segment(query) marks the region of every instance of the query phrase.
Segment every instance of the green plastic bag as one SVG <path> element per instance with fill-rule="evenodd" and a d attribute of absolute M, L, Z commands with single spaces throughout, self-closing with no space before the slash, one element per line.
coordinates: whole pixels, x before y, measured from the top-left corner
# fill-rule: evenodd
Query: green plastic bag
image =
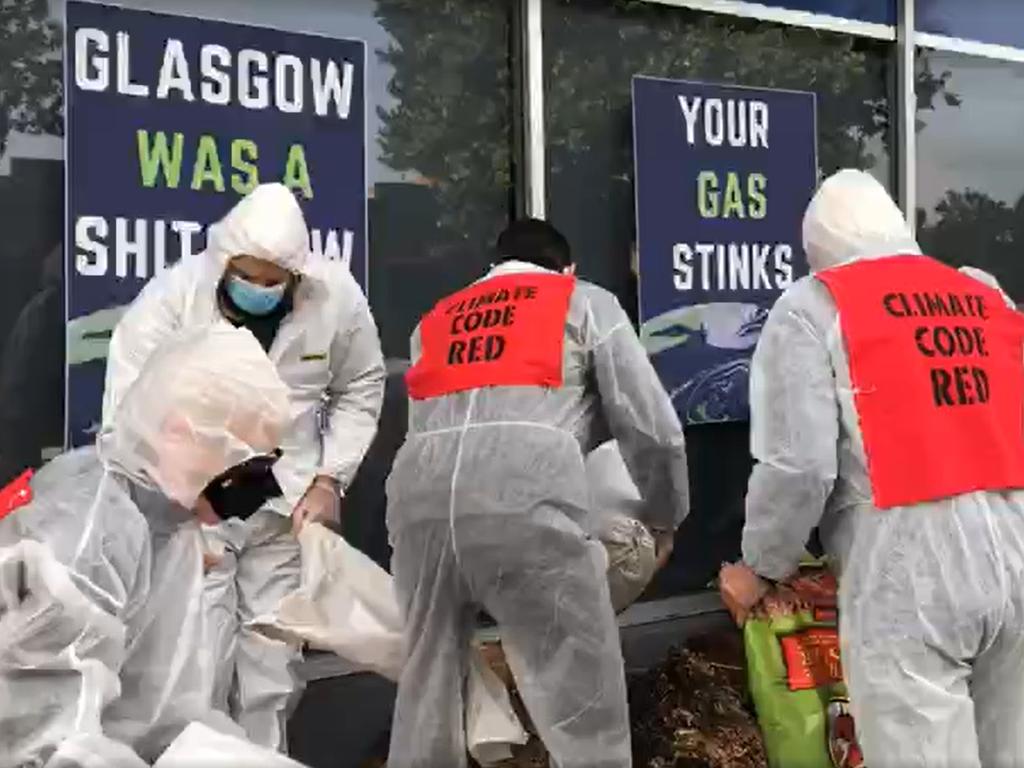
<path fill-rule="evenodd" d="M 744 639 L 750 688 L 763 734 L 770 768 L 833 768 L 827 747 L 827 711 L 830 693 L 822 688 L 794 691 L 790 688 L 780 637 L 794 634 L 811 624 L 810 615 L 802 613 L 772 618 L 752 618 L 744 625 Z"/>
<path fill-rule="evenodd" d="M 839 661 L 835 580 L 821 561 L 805 563 L 786 598 L 774 596 L 744 624 L 744 637 L 749 685 L 764 738 L 770 768 L 846 768 L 863 764 L 848 712 L 846 690 Z"/>

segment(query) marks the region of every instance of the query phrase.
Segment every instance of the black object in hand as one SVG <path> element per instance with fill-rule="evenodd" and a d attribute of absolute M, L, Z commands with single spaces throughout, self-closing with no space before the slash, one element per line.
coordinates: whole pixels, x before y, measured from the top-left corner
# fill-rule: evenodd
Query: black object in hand
<path fill-rule="evenodd" d="M 230 468 L 209 483 L 202 493 L 221 519 L 235 518 L 246 519 L 259 510 L 268 499 L 281 496 L 282 492 L 272 472 L 273 466 L 280 457 L 281 451 L 276 451 L 272 454 L 257 456 Z"/>

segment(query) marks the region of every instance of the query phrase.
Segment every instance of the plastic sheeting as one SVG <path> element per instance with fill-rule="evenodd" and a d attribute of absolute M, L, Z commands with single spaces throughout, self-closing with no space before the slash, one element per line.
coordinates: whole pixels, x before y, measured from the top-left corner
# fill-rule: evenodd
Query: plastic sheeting
<path fill-rule="evenodd" d="M 99 735 L 89 734 L 77 734 L 62 742 L 54 753 L 45 764 L 44 768 L 145 768 L 149 765 L 126 746 Z"/>
<path fill-rule="evenodd" d="M 139 482 L 155 486 L 186 509 L 193 506 L 206 484 L 230 467 L 278 448 L 290 417 L 287 389 L 252 333 L 222 321 L 210 326 L 183 332 L 154 352 L 118 407 L 111 426 L 105 428 L 98 442 L 101 456 Z"/>
<path fill-rule="evenodd" d="M 130 482 L 105 471 L 93 448 L 84 448 L 59 456 L 36 473 L 31 482 L 34 499 L 30 504 L 16 510 L 0 523 L 0 546 L 11 546 L 27 539 L 45 546 L 53 558 L 67 568 L 77 589 L 101 609 L 123 620 L 138 609 L 149 590 L 150 562 L 149 526 L 130 496 Z"/>
<path fill-rule="evenodd" d="M 104 731 L 130 745 L 144 758 L 150 761 L 158 757 L 190 722 L 199 720 L 227 733 L 242 733 L 225 715 L 213 710 L 209 702 L 214 670 L 207 646 L 208 638 L 203 619 L 203 538 L 195 520 L 176 524 L 170 516 L 155 514 L 151 506 L 147 511 L 152 538 L 153 560 L 151 584 L 144 603 L 128 620 L 127 657 L 121 671 L 122 695 L 104 711 Z M 139 506 L 149 507 L 145 500 Z"/>
<path fill-rule="evenodd" d="M 78 589 L 68 569 L 55 558 L 49 546 L 27 539 L 0 548 L 0 741 L 0 767 L 5 768 L 33 764 L 88 765 L 87 759 L 112 761 L 116 757 L 134 757 L 129 749 L 104 737 L 101 722 L 102 709 L 119 694 L 118 672 L 125 656 L 125 625 Z M 66 743 L 71 736 L 76 743 Z"/>
<path fill-rule="evenodd" d="M 62 455 L 40 470 L 32 484 L 36 499 L 0 522 L 0 552 L 8 565 L 0 577 L 10 586 L 1 590 L 0 641 L 0 743 L 17 754 L 47 755 L 55 748 L 67 756 L 97 749 L 109 739 L 129 745 L 145 759 L 154 759 L 187 723 L 200 718 L 229 731 L 235 727 L 209 710 L 210 669 L 203 666 L 203 636 L 200 618 L 202 587 L 202 541 L 198 526 L 188 513 L 153 491 L 138 488 L 119 475 L 105 471 L 91 448 Z"/>
<path fill-rule="evenodd" d="M 250 626 L 268 636 L 297 644 L 308 643 L 312 648 L 332 652 L 345 659 L 361 671 L 372 671 L 397 681 L 404 660 L 402 646 L 402 621 L 391 576 L 361 552 L 320 524 L 309 524 L 300 531 L 299 540 L 302 553 L 301 588 L 283 599 L 274 614 L 258 617 Z"/>
<path fill-rule="evenodd" d="M 302 768 L 302 764 L 279 753 L 253 744 L 243 739 L 218 732 L 198 722 L 189 725 L 154 764 L 153 768 L 249 768 Z"/>

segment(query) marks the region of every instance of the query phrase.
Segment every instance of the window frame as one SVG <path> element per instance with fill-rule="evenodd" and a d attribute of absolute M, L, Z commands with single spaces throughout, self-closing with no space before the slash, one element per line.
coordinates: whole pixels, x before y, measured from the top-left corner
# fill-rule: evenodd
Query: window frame
<path fill-rule="evenodd" d="M 744 0 L 643 0 L 650 3 L 834 32 L 891 43 L 896 62 L 897 95 L 893 117 L 897 134 L 897 148 L 893 159 L 899 202 L 911 227 L 916 227 L 916 156 L 915 126 L 916 103 L 914 58 L 918 47 L 954 52 L 1012 62 L 1024 62 L 1024 49 L 916 31 L 915 0 L 896 0 L 896 25 L 888 25 L 766 5 Z M 543 21 L 542 0 L 519 0 L 517 41 L 521 51 L 521 84 L 518 106 L 522 123 L 520 155 L 524 163 L 520 201 L 522 214 L 539 218 L 546 217 L 546 174 L 543 49 Z"/>
<path fill-rule="evenodd" d="M 916 121 L 915 54 L 919 47 L 976 55 L 1003 61 L 1024 62 L 1024 49 L 965 40 L 916 31 L 915 0 L 896 0 L 896 24 L 889 25 L 764 5 L 743 0 L 643 0 L 650 3 L 833 32 L 888 42 L 895 60 L 897 87 L 892 118 L 896 123 L 896 146 L 892 160 L 898 201 L 912 229 L 916 227 Z M 524 163 L 520 199 L 523 214 L 539 218 L 546 218 L 546 189 L 547 169 L 544 102 L 543 25 L 542 0 L 518 0 L 518 39 L 522 86 L 519 93 L 520 153 Z M 677 620 L 690 620 L 723 610 L 711 592 L 694 595 L 680 595 L 636 605 L 620 617 L 620 626 L 638 628 L 649 624 Z"/>

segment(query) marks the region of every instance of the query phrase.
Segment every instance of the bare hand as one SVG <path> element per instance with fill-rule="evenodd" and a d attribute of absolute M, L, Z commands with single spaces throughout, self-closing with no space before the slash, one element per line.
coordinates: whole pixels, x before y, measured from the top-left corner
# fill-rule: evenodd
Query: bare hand
<path fill-rule="evenodd" d="M 193 509 L 193 513 L 200 523 L 211 526 L 217 526 L 222 522 L 220 517 L 216 513 L 213 507 L 204 495 L 200 495 Z"/>
<path fill-rule="evenodd" d="M 741 563 L 735 564 L 724 564 L 720 572 L 719 585 L 722 599 L 737 625 L 743 627 L 752 609 L 765 597 L 769 589 L 769 583 L 757 575 L 752 569 Z"/>
<path fill-rule="evenodd" d="M 340 522 L 340 496 L 337 481 L 326 476 L 317 476 L 293 511 L 292 516 L 292 532 L 296 537 L 306 524 L 315 522 L 324 524 Z"/>
<path fill-rule="evenodd" d="M 675 535 L 675 531 L 664 531 L 654 533 L 656 548 L 656 572 L 660 571 L 668 564 L 674 549 Z"/>

